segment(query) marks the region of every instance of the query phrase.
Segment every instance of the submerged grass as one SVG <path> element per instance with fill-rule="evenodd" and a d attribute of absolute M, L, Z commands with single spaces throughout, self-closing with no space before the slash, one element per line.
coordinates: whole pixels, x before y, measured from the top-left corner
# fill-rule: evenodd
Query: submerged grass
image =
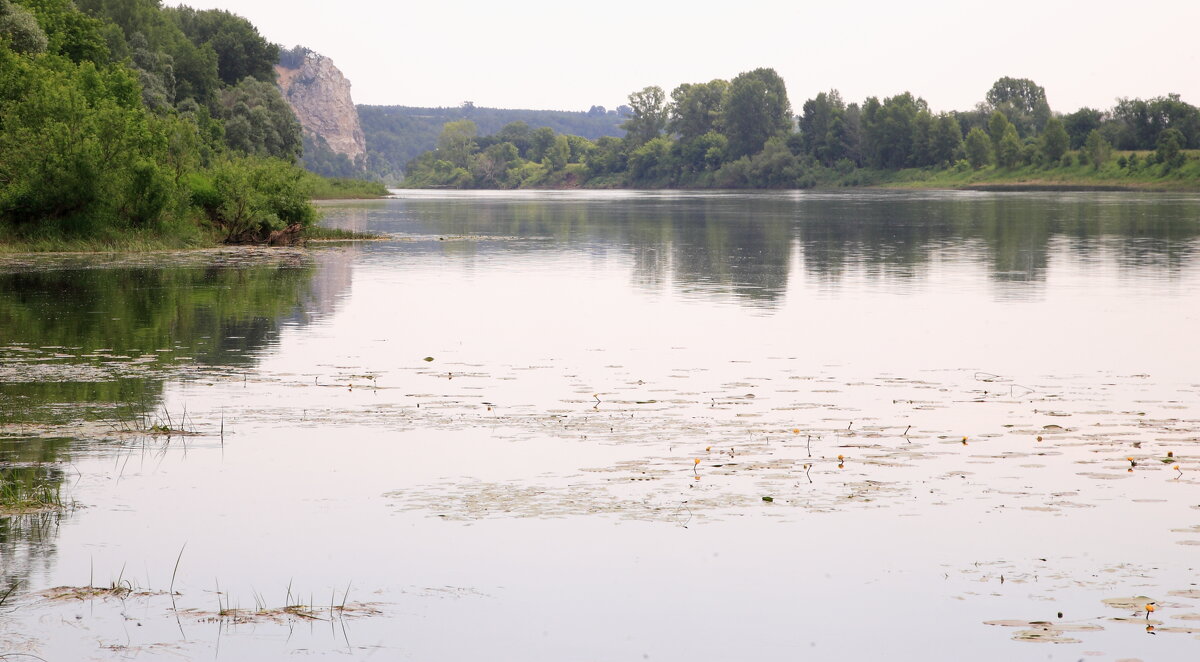
<path fill-rule="evenodd" d="M 0 466 L 0 515 L 29 514 L 62 508 L 61 489 L 61 479 L 55 479 L 57 469 L 39 464 L 32 465 L 8 465 Z"/>
<path fill-rule="evenodd" d="M 312 226 L 304 230 L 304 238 L 308 240 L 317 241 L 343 241 L 376 240 L 384 238 L 382 235 L 371 233 L 319 226 Z"/>
<path fill-rule="evenodd" d="M 125 433 L 141 434 L 152 436 L 194 436 L 199 434 L 185 407 L 177 418 L 171 416 L 170 412 L 164 407 L 156 413 L 151 413 L 146 407 L 144 402 L 139 402 L 136 409 L 133 404 L 123 410 L 117 410 L 118 417 L 112 424 L 114 431 Z"/>

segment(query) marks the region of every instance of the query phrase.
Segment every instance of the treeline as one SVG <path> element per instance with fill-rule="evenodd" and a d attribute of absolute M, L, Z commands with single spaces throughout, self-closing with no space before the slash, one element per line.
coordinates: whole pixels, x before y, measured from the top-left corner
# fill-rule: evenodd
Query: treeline
<path fill-rule="evenodd" d="M 520 110 L 477 107 L 468 102 L 457 107 L 434 108 L 358 105 L 360 121 L 365 135 L 368 153 L 367 170 L 373 175 L 386 180 L 400 180 L 407 163 L 422 153 L 435 148 L 442 127 L 448 122 L 466 120 L 474 122 L 479 132 L 485 134 L 495 133 L 508 124 L 520 121 L 534 127 L 547 127 L 558 133 L 575 135 L 594 140 L 603 136 L 620 136 L 625 133 L 620 127 L 629 108 L 607 109 L 598 105 L 585 112 L 541 110 Z"/>
<path fill-rule="evenodd" d="M 274 83 L 279 47 L 266 41 L 249 21 L 226 11 L 163 7 L 158 0 L 0 0 L 0 236 L 31 238 L 101 236 L 132 232 L 197 241 L 262 239 L 270 231 L 295 223 L 307 226 L 316 215 L 308 200 L 313 178 L 295 165 L 302 150 L 300 126 Z"/>
<path fill-rule="evenodd" d="M 679 85 L 668 95 L 656 85 L 630 94 L 624 137 L 589 139 L 516 122 L 483 136 L 475 122 L 464 118 L 444 125 L 435 147 L 407 164 L 405 185 L 416 187 L 494 188 L 586 186 L 598 187 L 801 188 L 819 184 L 856 185 L 879 180 L 879 174 L 907 169 L 960 172 L 1025 169 L 1046 171 L 1111 168 L 1157 176 L 1180 172 L 1187 161 L 1186 149 L 1200 148 L 1200 110 L 1173 95 L 1151 99 L 1121 99 L 1107 112 L 1085 107 L 1069 114 L 1053 113 L 1043 88 L 1029 79 L 1000 78 L 973 110 L 934 113 L 924 100 L 908 92 L 881 99 L 871 96 L 862 103 L 847 103 L 835 89 L 807 100 L 795 115 L 782 80 L 774 70 L 765 68 L 743 73 L 733 79 Z M 1146 154 L 1114 155 L 1114 149 L 1150 151 Z"/>

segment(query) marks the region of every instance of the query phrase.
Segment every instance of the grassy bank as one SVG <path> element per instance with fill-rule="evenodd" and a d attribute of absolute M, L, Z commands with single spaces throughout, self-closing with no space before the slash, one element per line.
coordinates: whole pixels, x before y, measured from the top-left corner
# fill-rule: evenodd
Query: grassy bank
<path fill-rule="evenodd" d="M 131 253 L 215 247 L 224 244 L 225 234 L 202 218 L 187 220 L 174 220 L 155 230 L 103 226 L 83 232 L 71 232 L 56 224 L 47 224 L 32 230 L 20 231 L 0 223 L 0 254 L 42 252 Z M 389 192 L 381 183 L 355 179 L 325 178 L 309 173 L 303 184 L 312 200 L 349 199 L 373 199 L 387 196 Z M 373 234 L 321 227 L 315 224 L 304 228 L 303 237 L 310 240 L 328 241 L 367 240 L 380 238 Z"/>
<path fill-rule="evenodd" d="M 101 253 L 124 252 L 145 252 L 209 247 L 221 244 L 219 233 L 197 226 L 193 226 L 172 231 L 159 232 L 142 230 L 107 228 L 100 232 L 84 236 L 73 235 L 54 230 L 38 233 L 22 234 L 0 226 L 0 254 L 40 252 L 80 252 Z"/>
<path fill-rule="evenodd" d="M 113 230 L 102 236 L 84 237 L 70 237 L 55 235 L 29 237 L 0 234 L 0 254 L 43 253 L 131 253 L 211 248 L 225 245 L 218 235 L 165 235 L 136 231 L 117 231 Z M 381 235 L 312 225 L 304 229 L 302 236 L 304 240 L 317 241 L 352 241 L 381 239 Z"/>
<path fill-rule="evenodd" d="M 382 182 L 343 178 L 325 178 L 314 174 L 309 179 L 312 199 L 317 200 L 346 199 L 369 199 L 389 196 L 389 192 Z"/>
<path fill-rule="evenodd" d="M 1089 164 L 1049 167 L 1031 165 L 1012 168 L 985 167 L 978 170 L 957 168 L 941 169 L 907 169 L 896 171 L 860 171 L 850 185 L 909 188 L 981 189 L 990 190 L 1123 190 L 1144 191 L 1200 191 L 1200 159 L 1193 153 L 1181 166 L 1173 167 L 1161 163 L 1147 164 L 1151 152 L 1117 152 L 1099 169 Z"/>

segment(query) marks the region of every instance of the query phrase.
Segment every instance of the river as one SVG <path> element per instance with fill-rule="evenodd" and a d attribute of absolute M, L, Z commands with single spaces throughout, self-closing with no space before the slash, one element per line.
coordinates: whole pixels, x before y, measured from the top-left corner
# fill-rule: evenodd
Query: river
<path fill-rule="evenodd" d="M 0 256 L 0 473 L 11 496 L 0 522 L 0 653 L 30 653 L 46 659 L 292 659 L 297 655 L 426 660 L 831 660 L 1194 659 L 1200 640 L 1200 196 L 1186 194 L 914 192 L 399 192 L 390 200 L 322 203 L 326 225 L 384 234 L 384 240 L 276 250 L 242 248 L 130 256 Z"/>

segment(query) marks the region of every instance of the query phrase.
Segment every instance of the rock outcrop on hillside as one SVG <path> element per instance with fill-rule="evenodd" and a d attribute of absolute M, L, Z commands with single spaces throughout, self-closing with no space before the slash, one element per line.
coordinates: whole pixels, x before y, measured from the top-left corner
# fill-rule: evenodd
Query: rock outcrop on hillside
<path fill-rule="evenodd" d="M 345 154 L 353 163 L 366 155 L 365 137 L 360 125 L 358 113 L 351 96 L 351 84 L 329 58 L 310 51 L 303 51 L 302 57 L 286 58 L 284 63 L 276 66 L 278 82 L 284 97 L 288 101 L 304 130 L 322 138 L 334 152 Z"/>

